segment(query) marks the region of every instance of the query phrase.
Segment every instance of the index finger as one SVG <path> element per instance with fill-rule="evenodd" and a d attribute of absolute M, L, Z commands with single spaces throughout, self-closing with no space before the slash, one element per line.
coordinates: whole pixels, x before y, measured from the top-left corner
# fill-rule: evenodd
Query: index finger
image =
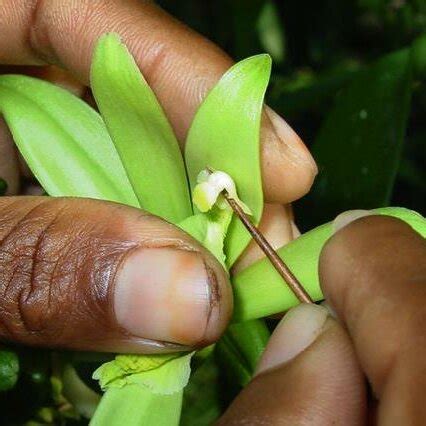
<path fill-rule="evenodd" d="M 194 114 L 205 95 L 232 64 L 232 60 L 215 45 L 175 20 L 149 1 L 123 0 L 119 1 L 109 0 L 44 0 L 3 0 L 0 5 L 0 63 L 25 64 L 57 64 L 69 70 L 84 83 L 88 82 L 91 57 L 94 44 L 101 34 L 112 31 L 119 33 L 132 53 L 163 107 L 179 139 L 184 140 Z M 285 121 L 270 110 L 265 110 L 262 127 L 262 144 L 261 153 L 264 190 L 267 201 L 288 203 L 304 195 L 309 189 L 316 173 L 315 163 L 303 143 Z"/>
<path fill-rule="evenodd" d="M 325 245 L 320 260 L 320 279 L 324 294 L 346 326 L 354 343 L 361 365 L 369 380 L 376 396 L 381 400 L 379 408 L 379 423 L 388 424 L 415 424 L 426 415 L 424 400 L 426 386 L 426 241 L 406 224 L 398 219 L 381 216 L 369 216 L 355 221 L 341 230 Z"/>

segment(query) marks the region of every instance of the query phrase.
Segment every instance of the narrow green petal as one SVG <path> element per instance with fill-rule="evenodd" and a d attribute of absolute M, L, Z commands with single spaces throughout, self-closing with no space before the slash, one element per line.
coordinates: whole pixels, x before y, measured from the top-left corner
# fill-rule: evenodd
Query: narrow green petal
<path fill-rule="evenodd" d="M 53 196 L 76 196 L 115 201 L 138 207 L 139 205 L 117 153 L 100 116 L 85 103 L 65 90 L 47 82 L 26 76 L 4 75 L 0 77 L 0 111 L 4 116 L 19 149 L 32 171 L 46 191 Z"/>
<path fill-rule="evenodd" d="M 237 190 L 241 200 L 251 209 L 255 223 L 259 221 L 262 213 L 263 205 L 259 144 L 260 125 L 264 96 L 269 79 L 271 67 L 271 58 L 267 55 L 258 55 L 240 62 L 230 69 L 208 95 L 197 112 L 189 132 L 186 146 L 185 157 L 191 188 L 195 188 L 198 174 L 207 167 L 228 173 L 236 183 Z M 244 249 L 250 240 L 250 236 L 238 220 L 232 220 L 225 243 L 225 249 L 228 267 L 232 265 Z"/>
<path fill-rule="evenodd" d="M 155 95 L 143 77 L 133 58 L 116 34 L 105 34 L 99 41 L 95 50 L 91 71 L 91 84 L 95 98 L 142 208 L 175 223 L 184 219 L 192 214 L 186 175 L 181 153 L 172 129 Z"/>
<path fill-rule="evenodd" d="M 263 317 L 288 310 L 299 303 L 297 299 L 285 284 L 280 276 L 272 266 L 268 260 L 264 259 L 257 262 L 235 276 L 233 280 L 234 290 L 234 321 L 246 321 L 251 319 Z M 320 226 L 310 231 L 278 250 L 278 253 L 305 287 L 315 301 L 324 299 L 319 284 L 318 269 L 319 256 L 322 248 L 333 232 L 333 226 L 331 222 Z M 389 207 L 372 210 L 375 214 L 387 215 L 399 218 L 409 224 L 413 229 L 426 238 L 426 219 L 419 214 L 407 209 L 395 207 Z"/>

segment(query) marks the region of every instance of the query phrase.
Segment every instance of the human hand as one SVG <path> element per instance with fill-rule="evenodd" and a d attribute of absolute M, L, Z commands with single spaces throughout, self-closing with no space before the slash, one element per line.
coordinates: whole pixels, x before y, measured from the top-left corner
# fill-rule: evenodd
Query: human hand
<path fill-rule="evenodd" d="M 232 298 L 228 280 L 216 260 L 187 235 L 161 220 L 127 207 L 99 201 L 26 197 L 6 197 L 0 199 L 0 286 L 3 297 L 0 303 L 0 339 L 42 346 L 122 352 L 145 352 L 180 349 L 184 346 L 204 345 L 216 340 L 224 329 L 232 311 Z M 92 49 L 99 36 L 108 31 L 119 32 L 163 106 L 179 139 L 183 141 L 196 108 L 208 91 L 232 63 L 229 57 L 211 43 L 174 20 L 151 3 L 132 0 L 27 1 L 3 0 L 0 7 L 0 63 L 6 64 L 4 72 L 10 72 L 10 65 L 43 66 L 29 71 L 64 86 L 81 96 L 85 97 Z M 264 109 L 261 152 L 265 196 L 267 201 L 286 204 L 307 193 L 316 172 L 315 164 L 301 141 L 285 122 L 269 109 Z M 2 122 L 0 134 L 0 176 L 7 180 L 10 196 L 18 192 L 19 173 L 18 160 L 10 135 Z M 293 236 L 289 210 L 277 205 L 264 210 L 273 212 L 274 234 L 279 236 L 276 244 L 281 245 Z M 52 63 L 68 71 L 51 68 Z"/>
<path fill-rule="evenodd" d="M 338 316 L 337 321 L 321 306 L 304 304 L 290 310 L 275 330 L 259 364 L 256 376 L 232 404 L 219 423 L 225 425 L 359 425 L 365 424 L 392 425 L 423 425 L 426 417 L 425 393 L 426 388 L 426 241 L 406 224 L 398 219 L 382 216 L 371 216 L 356 220 L 336 233 L 324 247 L 320 260 L 320 278 L 322 288 L 327 300 Z M 371 393 L 366 390 L 365 378 L 371 387 Z"/>

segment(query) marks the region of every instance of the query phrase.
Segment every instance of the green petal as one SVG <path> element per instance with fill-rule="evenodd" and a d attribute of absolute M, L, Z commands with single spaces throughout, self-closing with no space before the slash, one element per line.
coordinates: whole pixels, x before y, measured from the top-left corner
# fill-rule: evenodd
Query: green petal
<path fill-rule="evenodd" d="M 112 361 L 103 364 L 93 373 L 93 378 L 99 380 L 101 388 L 105 390 L 112 387 L 122 387 L 134 383 L 148 388 L 154 393 L 162 394 L 166 395 L 178 392 L 187 384 L 190 372 L 190 361 L 193 353 L 182 354 L 176 353 L 171 354 L 147 355 L 119 355 Z"/>
<path fill-rule="evenodd" d="M 172 129 L 155 95 L 143 77 L 133 58 L 115 33 L 102 36 L 95 50 L 91 71 L 91 84 L 95 98 L 142 208 L 175 223 L 192 214 L 186 175 L 181 153 Z"/>
<path fill-rule="evenodd" d="M 171 395 L 160 395 L 152 393 L 149 389 L 134 384 L 125 386 L 121 388 L 111 388 L 107 390 L 100 403 L 90 423 L 91 426 L 139 426 L 144 425 L 167 426 L 178 426 L 179 423 L 183 392 L 178 392 Z"/>
<path fill-rule="evenodd" d="M 0 79 L 0 111 L 4 116 L 19 149 L 36 177 L 47 192 L 53 196 L 78 196 L 115 201 L 134 206 L 139 205 L 113 144 L 99 115 L 85 103 L 65 90 L 44 81 L 24 76 L 12 75 L 2 75 Z"/>
<path fill-rule="evenodd" d="M 233 280 L 234 296 L 234 321 L 242 321 L 264 317 L 287 310 L 299 303 L 289 288 L 267 259 L 257 262 L 235 276 Z M 318 269 L 319 257 L 323 246 L 333 233 L 333 226 L 331 222 L 320 226 L 310 231 L 278 250 L 278 253 L 301 282 L 315 301 L 324 299 L 319 284 Z M 426 238 L 426 219 L 419 214 L 407 209 L 394 207 L 371 210 L 376 214 L 387 215 L 399 218 L 409 224 L 413 229 Z"/>
<path fill-rule="evenodd" d="M 222 210 L 216 207 L 207 213 L 194 215 L 189 217 L 182 222 L 178 224 L 179 227 L 193 237 L 212 253 L 226 269 L 225 260 L 225 256 L 223 250 L 223 242 L 232 218 L 232 211 L 228 210 Z"/>
<path fill-rule="evenodd" d="M 197 175 L 204 169 L 208 167 L 228 173 L 236 183 L 237 190 L 241 200 L 253 211 L 253 218 L 256 223 L 260 220 L 263 207 L 263 198 L 260 165 L 259 138 L 261 116 L 264 96 L 268 82 L 271 68 L 271 61 L 269 55 L 258 55 L 240 62 L 230 69 L 208 95 L 197 112 L 189 132 L 186 146 L 185 157 L 191 188 L 195 188 Z M 250 236 L 244 228 L 237 220 L 233 219 L 225 243 L 228 266 L 232 265 L 244 249 L 250 240 Z"/>

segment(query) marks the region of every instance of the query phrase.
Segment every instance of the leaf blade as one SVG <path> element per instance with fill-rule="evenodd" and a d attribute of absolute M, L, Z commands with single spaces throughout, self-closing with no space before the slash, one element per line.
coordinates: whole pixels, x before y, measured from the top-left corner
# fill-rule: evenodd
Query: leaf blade
<path fill-rule="evenodd" d="M 106 34 L 100 38 L 93 57 L 91 72 L 91 84 L 95 98 L 142 208 L 176 224 L 192 214 L 185 170 L 181 153 L 172 129 L 155 95 L 143 77 L 132 56 L 116 34 Z"/>
<path fill-rule="evenodd" d="M 399 162 L 409 110 L 412 83 L 410 54 L 409 50 L 402 50 L 385 56 L 358 74 L 350 84 L 337 97 L 334 107 L 327 117 L 312 148 L 313 154 L 319 166 L 320 172 L 312 191 L 300 205 L 298 213 L 310 225 L 322 223 L 335 217 L 338 212 L 357 208 L 370 209 L 388 205 Z"/>
<path fill-rule="evenodd" d="M 90 423 L 91 426 L 122 426 L 124 418 L 126 426 L 154 425 L 159 426 L 177 426 L 179 423 L 183 392 L 178 392 L 171 395 L 160 395 L 150 392 L 149 389 L 133 384 L 118 388 L 110 388 L 104 395 Z"/>
<path fill-rule="evenodd" d="M 212 90 L 202 104 L 195 117 L 189 132 L 186 145 L 185 157 L 191 189 L 195 188 L 197 175 L 204 169 L 208 167 L 228 173 L 236 183 L 238 193 L 242 201 L 247 204 L 252 211 L 254 221 L 259 222 L 263 207 L 263 199 L 261 178 L 259 144 L 260 122 L 264 97 L 269 78 L 271 67 L 271 61 L 269 55 L 259 55 L 240 62 L 232 67 Z M 241 224 L 234 218 L 231 223 L 225 243 L 228 267 L 233 264 L 250 240 L 250 236 Z"/>
<path fill-rule="evenodd" d="M 25 76 L 11 75 L 2 75 L 0 79 L 0 108 L 18 147 L 36 177 L 49 194 L 53 196 L 73 196 L 93 198 L 119 202 L 137 207 L 139 204 L 131 187 L 114 146 L 99 115 L 85 103 L 65 90 L 44 81 Z"/>

